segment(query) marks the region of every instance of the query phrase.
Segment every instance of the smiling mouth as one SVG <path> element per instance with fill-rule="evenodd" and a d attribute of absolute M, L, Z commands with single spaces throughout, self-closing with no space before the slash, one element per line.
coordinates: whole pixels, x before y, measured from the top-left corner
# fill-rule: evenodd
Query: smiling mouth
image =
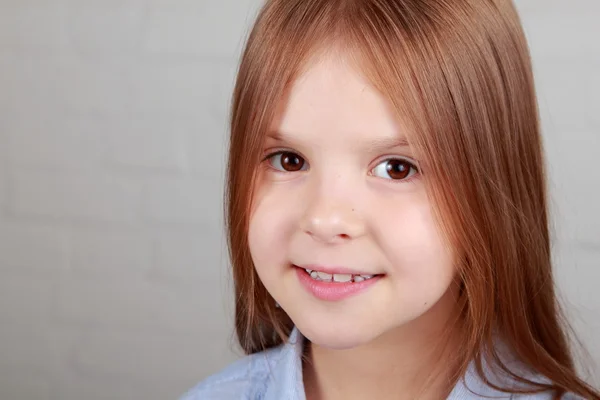
<path fill-rule="evenodd" d="M 309 268 L 305 268 L 294 265 L 294 267 L 305 271 L 308 276 L 315 281 L 321 282 L 342 283 L 348 283 L 353 282 L 358 283 L 366 281 L 383 275 L 384 274 L 359 274 L 337 273 L 331 273 L 320 271 L 314 270 Z"/>

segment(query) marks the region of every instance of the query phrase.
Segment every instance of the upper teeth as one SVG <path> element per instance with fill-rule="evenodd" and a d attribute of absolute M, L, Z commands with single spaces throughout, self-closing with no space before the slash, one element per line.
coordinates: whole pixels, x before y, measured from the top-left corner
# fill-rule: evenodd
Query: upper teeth
<path fill-rule="evenodd" d="M 341 274 L 331 274 L 323 272 L 307 269 L 305 269 L 312 278 L 316 280 L 334 282 L 348 282 L 352 281 L 356 282 L 360 282 L 374 277 L 374 275 L 363 275 Z"/>

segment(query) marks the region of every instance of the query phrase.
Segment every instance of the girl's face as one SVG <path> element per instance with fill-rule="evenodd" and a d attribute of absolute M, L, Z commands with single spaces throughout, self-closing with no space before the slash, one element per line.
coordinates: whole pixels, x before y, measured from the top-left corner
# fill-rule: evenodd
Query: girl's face
<path fill-rule="evenodd" d="M 303 334 L 314 343 L 333 348 L 348 348 L 369 342 L 387 333 L 412 327 L 425 332 L 453 308 L 454 300 L 450 286 L 455 276 L 454 255 L 443 240 L 434 218 L 416 156 L 408 145 L 406 134 L 383 98 L 353 69 L 338 59 L 327 58 L 313 64 L 292 86 L 287 101 L 266 139 L 263 162 L 258 176 L 249 229 L 250 250 L 258 275 L 273 298 L 279 303 Z"/>

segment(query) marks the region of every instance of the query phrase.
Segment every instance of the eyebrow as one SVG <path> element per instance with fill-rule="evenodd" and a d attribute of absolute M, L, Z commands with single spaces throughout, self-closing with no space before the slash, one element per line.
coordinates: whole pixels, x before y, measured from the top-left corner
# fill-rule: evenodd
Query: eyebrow
<path fill-rule="evenodd" d="M 269 132 L 268 130 L 266 137 L 274 140 L 278 142 L 288 142 L 290 141 L 287 135 L 282 134 L 281 132 L 277 131 L 270 130 Z"/>
<path fill-rule="evenodd" d="M 408 140 L 404 137 L 385 137 L 383 138 L 377 138 L 369 142 L 367 142 L 365 148 L 370 152 L 377 152 L 400 147 L 410 147 Z M 279 131 L 270 131 L 267 133 L 267 137 L 278 142 L 287 143 L 293 143 L 297 141 L 294 138 Z"/>
<path fill-rule="evenodd" d="M 408 140 L 404 137 L 400 137 L 396 138 L 392 137 L 390 138 L 378 138 L 368 143 L 367 148 L 371 151 L 375 152 L 401 147 L 410 147 Z"/>

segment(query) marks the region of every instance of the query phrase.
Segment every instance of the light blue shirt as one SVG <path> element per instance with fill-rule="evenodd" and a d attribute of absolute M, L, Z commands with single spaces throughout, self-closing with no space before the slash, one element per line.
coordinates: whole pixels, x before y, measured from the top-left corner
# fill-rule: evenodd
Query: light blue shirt
<path fill-rule="evenodd" d="M 296 328 L 292 332 L 287 343 L 263 352 L 244 357 L 220 372 L 208 378 L 182 396 L 179 400 L 306 400 L 302 375 L 302 364 L 301 360 L 304 338 Z M 552 393 L 544 393 L 532 395 L 519 395 L 500 392 L 486 385 L 477 374 L 473 368 L 469 368 L 464 380 L 460 380 L 458 384 L 453 388 L 448 400 L 480 399 L 484 397 L 499 399 L 539 400 L 552 400 Z M 562 400 L 575 400 L 579 398 L 571 395 L 565 395 Z"/>

